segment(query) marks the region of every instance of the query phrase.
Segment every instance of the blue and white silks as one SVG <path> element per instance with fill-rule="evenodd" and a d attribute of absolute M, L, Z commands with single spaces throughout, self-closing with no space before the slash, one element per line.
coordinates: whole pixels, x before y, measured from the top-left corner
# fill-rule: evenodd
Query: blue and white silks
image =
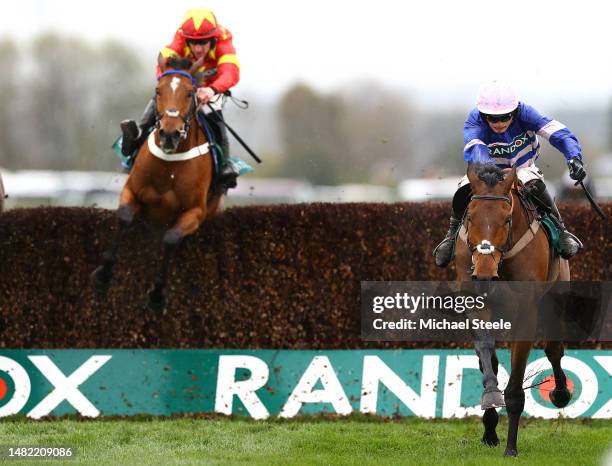
<path fill-rule="evenodd" d="M 471 111 L 464 125 L 464 160 L 469 163 L 494 163 L 501 168 L 520 168 L 532 165 L 540 154 L 540 146 L 538 135 L 549 141 L 552 146 L 561 151 L 567 161 L 576 156 L 581 157 L 581 148 L 577 139 L 566 126 L 556 120 L 543 116 L 532 107 L 521 102 L 518 108 L 518 116 L 504 133 L 498 134 L 493 131 L 475 108 Z"/>

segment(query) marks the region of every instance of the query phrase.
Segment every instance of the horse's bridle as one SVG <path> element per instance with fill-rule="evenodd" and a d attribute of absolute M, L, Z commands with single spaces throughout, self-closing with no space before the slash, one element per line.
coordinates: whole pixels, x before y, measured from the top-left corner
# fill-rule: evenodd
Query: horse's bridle
<path fill-rule="evenodd" d="M 186 139 L 188 133 L 190 129 L 191 121 L 195 113 L 194 111 L 197 104 L 196 89 L 197 87 L 195 78 L 188 72 L 180 70 L 167 70 L 158 76 L 158 81 L 163 77 L 169 75 L 179 75 L 190 78 L 192 85 L 193 96 L 190 107 L 186 115 L 182 115 L 177 109 L 167 109 L 162 113 L 157 112 L 157 92 L 155 97 L 156 105 L 155 127 L 159 130 L 161 118 L 165 115 L 171 118 L 178 118 L 182 119 L 184 123 L 184 127 L 180 134 L 181 139 Z"/>
<path fill-rule="evenodd" d="M 503 248 L 497 248 L 501 253 L 500 259 L 497 265 L 497 269 L 500 266 L 506 254 L 512 245 L 512 217 L 514 206 L 512 192 L 510 196 L 498 195 L 473 195 L 470 200 L 470 204 L 474 200 L 481 200 L 500 201 L 507 202 L 511 207 L 510 215 L 508 221 L 507 221 L 509 228 L 506 242 Z M 487 239 L 475 246 L 470 243 L 468 231 L 470 220 L 469 215 L 467 215 L 468 208 L 466 211 L 467 220 L 466 225 L 466 243 L 471 253 L 472 263 L 475 264 L 474 256 L 476 253 L 482 255 L 492 255 L 496 247 L 490 243 Z M 472 264 L 472 269 L 475 267 Z"/>

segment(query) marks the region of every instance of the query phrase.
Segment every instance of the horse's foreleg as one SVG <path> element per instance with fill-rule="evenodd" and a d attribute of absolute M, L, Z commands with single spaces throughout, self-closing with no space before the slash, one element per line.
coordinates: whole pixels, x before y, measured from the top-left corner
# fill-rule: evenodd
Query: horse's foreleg
<path fill-rule="evenodd" d="M 518 456 L 517 443 L 518 430 L 520 417 L 524 408 L 525 397 L 523 385 L 526 366 L 532 343 L 530 342 L 515 342 L 512 346 L 512 367 L 509 381 L 504 393 L 505 404 L 509 419 L 507 444 L 505 452 L 505 456 Z"/>
<path fill-rule="evenodd" d="M 502 393 L 498 388 L 497 371 L 497 359 L 495 355 L 495 342 L 488 332 L 480 334 L 477 341 L 473 342 L 479 359 L 479 365 L 483 376 L 482 380 L 484 389 L 481 401 L 481 408 L 485 410 L 504 406 L 504 401 Z"/>
<path fill-rule="evenodd" d="M 127 187 L 123 188 L 120 198 L 120 205 L 117 211 L 117 217 L 119 221 L 118 229 L 112 242 L 110 248 L 103 253 L 103 264 L 94 270 L 91 276 L 92 282 L 96 290 L 103 293 L 107 291 L 112 277 L 112 270 L 117 259 L 119 247 L 124 233 L 140 210 L 140 206 L 137 201 L 132 191 Z"/>
<path fill-rule="evenodd" d="M 492 407 L 485 410 L 482 421 L 485 428 L 482 440 L 483 444 L 493 447 L 499 445 L 499 439 L 496 432 L 496 428 L 499 420 L 499 415 L 496 408 Z M 492 366 L 495 376 L 498 375 L 499 362 L 496 355 L 495 349 L 493 349 L 491 360 Z"/>
<path fill-rule="evenodd" d="M 567 386 L 566 376 L 561 367 L 561 359 L 564 354 L 564 348 L 562 342 L 547 342 L 545 349 L 546 355 L 552 366 L 555 380 L 555 388 L 550 393 L 550 400 L 556 407 L 561 408 L 567 406 L 572 397 L 572 395 Z"/>
<path fill-rule="evenodd" d="M 168 230 L 164 236 L 163 241 L 164 253 L 161 267 L 156 277 L 153 288 L 148 291 L 148 307 L 153 310 L 160 311 L 165 307 L 166 301 L 164 292 L 167 282 L 168 269 L 171 257 L 173 253 L 180 243 L 185 237 L 194 233 L 199 227 L 206 214 L 205 208 L 198 207 L 189 210 L 183 213 L 172 228 Z"/>

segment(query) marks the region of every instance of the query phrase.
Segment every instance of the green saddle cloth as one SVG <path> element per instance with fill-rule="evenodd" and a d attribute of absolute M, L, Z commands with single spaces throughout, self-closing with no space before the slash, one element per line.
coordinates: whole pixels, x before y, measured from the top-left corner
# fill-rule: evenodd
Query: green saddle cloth
<path fill-rule="evenodd" d="M 559 236 L 559 232 L 557 227 L 554 221 L 547 216 L 545 216 L 541 221 L 542 227 L 546 230 L 549 240 L 549 245 L 553 250 L 555 255 L 559 255 L 560 253 Z"/>

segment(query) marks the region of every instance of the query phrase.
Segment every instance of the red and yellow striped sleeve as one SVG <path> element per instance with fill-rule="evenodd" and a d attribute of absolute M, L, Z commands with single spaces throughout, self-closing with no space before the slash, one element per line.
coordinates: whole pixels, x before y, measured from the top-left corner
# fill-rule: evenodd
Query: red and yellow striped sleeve
<path fill-rule="evenodd" d="M 217 91 L 222 93 L 234 86 L 239 82 L 240 76 L 240 64 L 236 54 L 235 48 L 232 42 L 232 34 L 226 29 L 221 27 L 221 33 L 218 39 L 215 51 L 215 58 L 217 62 L 217 77 L 209 84 Z"/>

